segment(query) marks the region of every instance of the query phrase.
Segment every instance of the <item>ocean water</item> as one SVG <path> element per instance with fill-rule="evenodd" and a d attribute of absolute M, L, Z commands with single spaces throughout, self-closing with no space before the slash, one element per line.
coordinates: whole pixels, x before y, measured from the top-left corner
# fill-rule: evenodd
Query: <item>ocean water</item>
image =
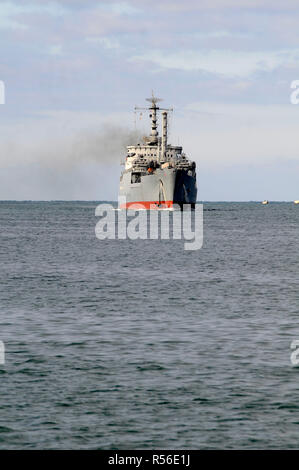
<path fill-rule="evenodd" d="M 204 203 L 204 245 L 199 251 L 185 251 L 181 240 L 98 240 L 95 236 L 95 202 L 0 202 L 0 298 L 1 320 L 0 340 L 5 344 L 5 365 L 0 365 L 0 449 L 222 449 L 299 448 L 299 368 L 291 365 L 291 341 L 299 339 L 299 207 L 291 203 L 272 203 L 266 206 L 256 203 Z"/>

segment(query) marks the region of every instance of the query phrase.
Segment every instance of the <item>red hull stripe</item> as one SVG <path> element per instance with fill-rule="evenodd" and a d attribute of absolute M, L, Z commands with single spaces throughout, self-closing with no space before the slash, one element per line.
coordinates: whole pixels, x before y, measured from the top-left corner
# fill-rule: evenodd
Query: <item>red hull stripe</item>
<path fill-rule="evenodd" d="M 123 204 L 119 205 L 121 209 L 136 209 L 134 210 L 141 209 L 148 209 L 146 210 L 155 209 L 165 209 L 172 208 L 173 206 L 173 201 L 161 201 L 159 204 L 159 201 L 143 201 L 137 202 L 130 202 Z"/>

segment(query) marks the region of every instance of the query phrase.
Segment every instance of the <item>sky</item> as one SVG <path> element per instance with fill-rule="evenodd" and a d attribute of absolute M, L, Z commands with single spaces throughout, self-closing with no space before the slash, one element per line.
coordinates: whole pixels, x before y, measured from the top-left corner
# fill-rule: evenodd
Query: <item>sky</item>
<path fill-rule="evenodd" d="M 291 104 L 291 83 L 299 78 L 299 0 L 149 0 L 107 1 L 81 0 L 49 1 L 20 0 L 16 1 L 0 1 L 0 80 L 5 84 L 5 103 L 0 105 L 0 200 L 117 200 L 121 162 L 124 158 L 126 145 L 134 143 L 138 136 L 149 131 L 148 115 L 134 114 L 134 105 L 146 106 L 145 99 L 153 92 L 163 99 L 163 106 L 174 108 L 170 121 L 170 143 L 182 145 L 188 156 L 197 163 L 198 201 L 299 200 L 299 105 Z"/>

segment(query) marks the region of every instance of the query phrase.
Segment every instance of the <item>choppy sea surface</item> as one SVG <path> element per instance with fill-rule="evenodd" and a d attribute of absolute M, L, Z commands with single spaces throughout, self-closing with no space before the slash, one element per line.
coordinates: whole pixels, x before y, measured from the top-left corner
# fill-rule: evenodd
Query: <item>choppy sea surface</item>
<path fill-rule="evenodd" d="M 184 251 L 182 240 L 98 240 L 95 235 L 95 202 L 0 202 L 0 302 L 1 320 L 0 339 L 5 345 L 5 364 L 0 366 L 0 449 L 222 449 L 299 448 L 299 368 L 290 364 L 291 342 L 299 339 L 299 207 L 291 203 L 272 203 L 265 207 L 258 203 L 204 203 L 204 244 L 199 251 Z"/>

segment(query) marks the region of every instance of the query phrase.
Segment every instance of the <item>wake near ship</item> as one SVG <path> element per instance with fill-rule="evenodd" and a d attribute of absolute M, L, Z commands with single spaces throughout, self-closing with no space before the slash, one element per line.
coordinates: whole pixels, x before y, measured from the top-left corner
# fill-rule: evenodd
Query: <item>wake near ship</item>
<path fill-rule="evenodd" d="M 171 209 L 175 203 L 182 208 L 185 203 L 195 207 L 197 194 L 196 173 L 196 164 L 188 159 L 181 146 L 173 146 L 167 143 L 168 112 L 173 110 L 158 107 L 157 103 L 162 100 L 153 95 L 147 99 L 152 105 L 147 108 L 135 108 L 135 110 L 147 110 L 151 119 L 151 134 L 144 138 L 144 142 L 133 146 L 128 146 L 124 169 L 121 174 L 119 195 L 120 199 L 120 208 L 135 209 L 141 208 L 148 209 Z M 157 127 L 157 113 L 162 111 L 162 136 L 159 137 Z"/>

